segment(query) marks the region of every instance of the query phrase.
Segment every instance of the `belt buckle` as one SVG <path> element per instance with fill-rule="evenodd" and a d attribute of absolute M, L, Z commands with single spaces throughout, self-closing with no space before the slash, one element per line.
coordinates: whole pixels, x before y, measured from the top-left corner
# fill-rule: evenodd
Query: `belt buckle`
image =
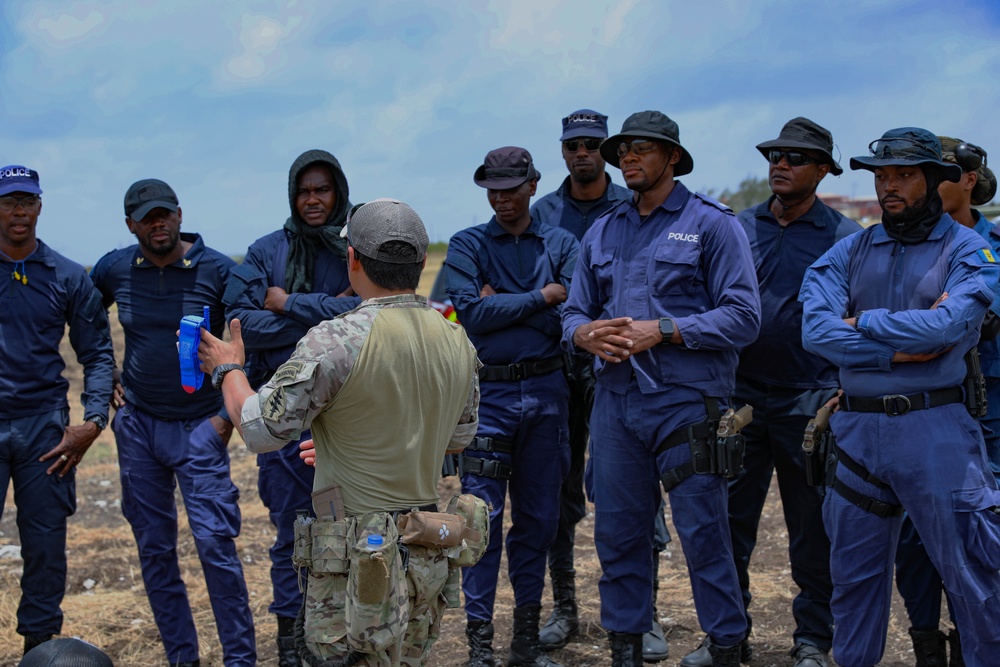
<path fill-rule="evenodd" d="M 911 411 L 911 403 L 908 397 L 904 395 L 898 394 L 896 395 L 887 395 L 882 397 L 884 411 L 887 416 L 899 416 L 907 414 Z"/>
<path fill-rule="evenodd" d="M 523 363 L 513 363 L 508 365 L 508 370 L 510 373 L 512 380 L 519 380 L 524 379 Z"/>

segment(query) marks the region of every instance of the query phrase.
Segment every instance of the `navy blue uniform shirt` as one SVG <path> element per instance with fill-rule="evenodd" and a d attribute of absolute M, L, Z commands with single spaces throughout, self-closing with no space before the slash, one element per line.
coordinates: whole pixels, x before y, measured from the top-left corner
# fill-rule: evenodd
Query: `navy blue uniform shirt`
<path fill-rule="evenodd" d="M 837 367 L 819 356 L 803 350 L 801 338 L 802 306 L 798 296 L 806 269 L 839 240 L 862 229 L 859 224 L 826 205 L 817 198 L 806 214 L 783 227 L 770 212 L 773 195 L 767 201 L 738 213 L 738 218 L 748 238 L 758 280 L 761 303 L 761 326 L 758 338 L 741 352 L 737 374 L 753 380 L 790 388 L 834 388 L 839 386 Z"/>
<path fill-rule="evenodd" d="M 533 204 L 531 208 L 532 217 L 547 224 L 567 230 L 580 240 L 596 219 L 611 207 L 618 203 L 632 198 L 632 192 L 626 188 L 612 183 L 609 175 L 605 174 L 607 187 L 601 198 L 584 213 L 579 210 L 570 194 L 571 185 L 569 176 L 567 176 L 557 190 L 546 195 Z"/>
<path fill-rule="evenodd" d="M 487 223 L 460 231 L 452 237 L 443 269 L 446 273 L 446 290 L 483 364 L 497 365 L 550 358 L 562 354 L 559 344 L 561 307 L 547 307 L 540 289 L 550 283 L 560 283 L 569 290 L 572 274 L 576 263 L 579 244 L 570 232 L 532 220 L 527 230 L 517 237 L 505 231 L 494 217 Z M 480 297 L 481 290 L 487 283 L 496 291 L 497 295 Z"/>
<path fill-rule="evenodd" d="M 68 407 L 67 394 L 69 383 L 62 375 L 66 366 L 59 349 L 67 323 L 71 344 L 84 371 L 84 390 L 82 397 L 85 419 L 95 415 L 107 418 L 111 396 L 114 359 L 109 324 L 98 293 L 83 267 L 57 253 L 39 240 L 37 249 L 24 263 L 23 271 L 27 278 L 27 284 L 13 279 L 14 263 L 0 255 L 0 396 L 0 419 L 14 419 Z"/>
<path fill-rule="evenodd" d="M 206 377 L 201 388 L 192 394 L 186 393 L 181 384 L 176 332 L 183 317 L 187 315 L 202 316 L 204 306 L 210 306 L 211 332 L 221 339 L 225 326 L 225 314 L 222 297 L 235 262 L 226 256 L 205 246 L 200 235 L 181 233 L 180 238 L 193 244 L 183 258 L 163 268 L 157 267 L 144 257 L 138 245 L 112 251 L 101 258 L 92 271 L 92 277 L 103 298 L 105 308 L 117 302 L 119 320 L 124 330 L 126 343 L 122 372 L 126 401 L 162 420 L 187 420 L 219 413 L 223 398 Z"/>

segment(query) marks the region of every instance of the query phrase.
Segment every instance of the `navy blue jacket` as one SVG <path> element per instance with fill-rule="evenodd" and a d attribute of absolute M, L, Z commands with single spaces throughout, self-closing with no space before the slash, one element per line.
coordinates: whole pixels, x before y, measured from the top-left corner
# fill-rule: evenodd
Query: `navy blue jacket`
<path fill-rule="evenodd" d="M 747 239 L 731 211 L 708 197 L 691 192 L 678 180 L 666 201 L 642 220 L 633 201 L 623 201 L 599 219 L 584 237 L 571 291 L 563 311 L 563 343 L 565 350 L 574 350 L 573 334 L 578 327 L 595 320 L 629 316 L 636 320 L 672 318 L 684 341 L 682 346 L 663 344 L 629 357 L 628 363 L 611 364 L 595 358 L 598 382 L 617 393 L 627 392 L 634 371 L 641 393 L 662 392 L 681 385 L 710 397 L 727 398 L 734 390 L 738 351 L 756 338 L 759 327 L 760 301 Z"/>
<path fill-rule="evenodd" d="M 741 352 L 737 375 L 753 380 L 790 388 L 837 388 L 839 384 L 837 368 L 828 361 L 803 349 L 801 340 L 802 308 L 798 295 L 806 269 L 839 240 L 862 229 L 860 225 L 817 199 L 805 214 L 783 228 L 771 212 L 772 195 L 767 201 L 738 213 L 738 218 L 748 238 L 758 281 L 761 304 L 761 328 L 757 339 Z"/>
<path fill-rule="evenodd" d="M 0 419 L 14 419 L 68 407 L 67 394 L 69 383 L 62 375 L 66 366 L 59 348 L 67 323 L 70 342 L 84 371 L 84 390 L 82 396 L 85 419 L 95 415 L 107 418 L 112 391 L 114 360 L 109 324 L 98 293 L 84 268 L 59 254 L 39 240 L 36 251 L 24 261 L 23 271 L 27 278 L 27 284 L 13 279 L 14 263 L 0 255 L 0 399 Z"/>
<path fill-rule="evenodd" d="M 494 217 L 487 223 L 460 231 L 451 238 L 444 267 L 447 292 L 464 327 L 484 364 L 500 365 L 560 356 L 560 307 L 548 307 L 540 290 L 548 283 L 558 283 L 569 289 L 579 247 L 577 240 L 568 231 L 533 220 L 526 231 L 516 237 L 504 230 Z M 487 283 L 496 291 L 497 295 L 481 297 L 480 292 Z"/>
<path fill-rule="evenodd" d="M 257 240 L 249 248 L 243 263 L 235 270 L 226 295 L 227 319 L 237 318 L 241 321 L 243 339 L 247 350 L 252 385 L 256 387 L 266 381 L 274 371 L 290 357 L 296 344 L 312 326 L 355 308 L 361 302 L 359 297 L 335 297 L 350 287 L 345 260 L 325 248 L 318 250 L 313 281 L 313 293 L 291 293 L 285 305 L 285 314 L 274 313 L 263 308 L 267 287 L 274 286 L 284 288 L 288 246 L 288 231 L 280 229 Z"/>
<path fill-rule="evenodd" d="M 534 203 L 531 208 L 532 217 L 550 225 L 560 227 L 571 232 L 579 241 L 596 219 L 610 208 L 620 202 L 631 199 L 633 195 L 631 191 L 612 182 L 609 175 L 605 174 L 607 187 L 604 194 L 598 202 L 584 214 L 578 209 L 570 195 L 571 184 L 568 175 L 557 190 L 546 195 Z"/>
<path fill-rule="evenodd" d="M 222 410 L 222 397 L 206 377 L 201 388 L 192 394 L 186 393 L 181 384 L 176 332 L 183 317 L 187 315 L 202 316 L 204 306 L 210 307 L 211 333 L 221 338 L 225 327 L 225 315 L 222 297 L 235 262 L 225 255 L 206 247 L 200 235 L 181 233 L 181 239 L 193 244 L 185 256 L 173 264 L 160 268 L 145 259 L 138 245 L 112 251 L 99 260 L 92 272 L 92 277 L 103 298 L 105 308 L 117 302 L 118 317 L 125 334 L 125 351 L 122 369 L 122 382 L 128 402 L 162 420 L 186 420 L 209 416 Z"/>

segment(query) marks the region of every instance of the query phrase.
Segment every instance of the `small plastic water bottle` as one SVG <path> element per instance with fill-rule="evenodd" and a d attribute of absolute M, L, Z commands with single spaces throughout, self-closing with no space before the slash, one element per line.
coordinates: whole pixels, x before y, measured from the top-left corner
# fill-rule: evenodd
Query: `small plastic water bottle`
<path fill-rule="evenodd" d="M 367 538 L 367 550 L 372 552 L 380 550 L 383 544 L 383 536 L 375 534 L 370 534 Z"/>

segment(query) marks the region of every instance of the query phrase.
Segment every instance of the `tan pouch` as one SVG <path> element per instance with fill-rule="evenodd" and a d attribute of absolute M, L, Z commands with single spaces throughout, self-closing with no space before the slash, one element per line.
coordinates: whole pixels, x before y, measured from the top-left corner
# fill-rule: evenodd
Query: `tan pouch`
<path fill-rule="evenodd" d="M 472 494 L 462 494 L 451 498 L 447 512 L 461 517 L 467 526 L 463 532 L 461 545 L 449 550 L 447 555 L 453 567 L 465 567 L 475 565 L 488 548 L 490 536 L 490 518 L 491 506 L 478 497 Z"/>
<path fill-rule="evenodd" d="M 413 511 L 398 517 L 397 526 L 403 544 L 414 544 L 432 548 L 437 547 L 444 548 L 453 547 L 461 544 L 466 527 L 464 518 L 456 514 L 421 511 Z"/>

